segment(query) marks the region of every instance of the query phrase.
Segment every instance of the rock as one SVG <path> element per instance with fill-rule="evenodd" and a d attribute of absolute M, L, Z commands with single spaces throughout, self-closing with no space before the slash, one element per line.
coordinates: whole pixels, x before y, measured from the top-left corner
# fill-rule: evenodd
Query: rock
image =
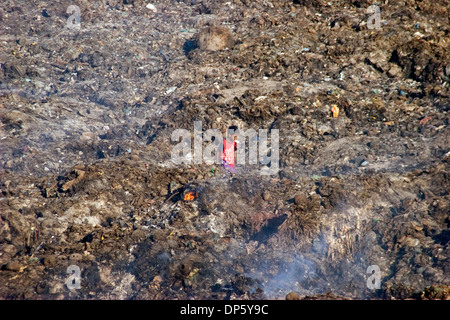
<path fill-rule="evenodd" d="M 45 294 L 49 292 L 49 288 L 48 284 L 44 282 L 40 282 L 36 287 L 36 292 L 39 294 Z"/>
<path fill-rule="evenodd" d="M 386 52 L 382 50 L 370 53 L 368 57 L 367 56 L 367 61 L 378 70 L 382 72 L 386 71 L 387 66 L 388 56 Z"/>
<path fill-rule="evenodd" d="M 289 292 L 286 296 L 286 300 L 300 300 L 300 296 L 295 292 Z"/>
<path fill-rule="evenodd" d="M 84 178 L 85 174 L 85 172 L 81 170 L 76 169 L 72 172 L 75 174 L 76 174 L 76 178 L 67 182 L 62 185 L 61 189 L 64 191 L 66 191 L 73 187 L 73 186 L 77 184 Z"/>
<path fill-rule="evenodd" d="M 311 198 L 310 207 L 312 211 L 318 211 L 320 208 L 322 200 L 320 195 L 318 194 L 314 194 L 309 198 Z"/>
<path fill-rule="evenodd" d="M 13 245 L 9 244 L 6 244 L 1 247 L 0 251 L 9 254 L 10 256 L 14 256 L 17 252 L 17 248 Z"/>
<path fill-rule="evenodd" d="M 401 76 L 402 72 L 402 71 L 401 67 L 395 64 L 392 64 L 391 68 L 387 71 L 388 76 L 392 77 L 392 78 Z"/>
<path fill-rule="evenodd" d="M 54 256 L 47 256 L 43 259 L 43 263 L 45 267 L 49 268 L 53 267 L 56 263 L 56 257 Z"/>
<path fill-rule="evenodd" d="M 167 245 L 168 244 L 170 248 L 174 249 L 178 248 L 178 242 L 172 239 L 168 239 L 167 241 Z"/>
<path fill-rule="evenodd" d="M 179 269 L 182 275 L 184 276 L 188 276 L 191 272 L 193 269 L 193 264 L 191 260 L 185 260 L 180 264 Z"/>
<path fill-rule="evenodd" d="M 264 191 L 262 196 L 264 201 L 269 201 L 271 198 L 270 192 L 267 190 Z"/>
<path fill-rule="evenodd" d="M 6 170 L 7 169 L 11 169 L 13 167 L 14 163 L 14 161 L 12 160 L 8 160 L 5 165 Z"/>
<path fill-rule="evenodd" d="M 292 107 L 291 111 L 293 115 L 302 115 L 304 112 L 303 107 L 296 105 Z"/>
<path fill-rule="evenodd" d="M 5 269 L 7 270 L 16 272 L 20 270 L 21 268 L 21 264 L 20 266 L 19 262 L 15 261 L 10 261 L 5 265 Z"/>
<path fill-rule="evenodd" d="M 320 124 L 322 125 L 318 125 L 317 130 L 318 134 L 323 135 L 327 134 L 331 134 L 333 130 L 331 127 L 331 126 L 324 124 Z"/>
<path fill-rule="evenodd" d="M 241 274 L 243 274 L 245 271 L 241 264 L 237 264 L 235 267 L 235 269 L 236 273 Z"/>
<path fill-rule="evenodd" d="M 82 260 L 83 259 L 83 255 L 78 253 L 74 253 L 69 256 L 69 260 L 73 262 L 78 262 Z"/>
<path fill-rule="evenodd" d="M 200 50 L 209 51 L 217 51 L 232 47 L 234 44 L 234 40 L 232 35 L 228 28 L 222 27 L 211 26 L 204 29 L 197 34 L 196 39 L 196 43 Z"/>
<path fill-rule="evenodd" d="M 132 239 L 136 241 L 137 242 L 141 241 L 146 238 L 147 234 L 148 233 L 144 230 L 138 229 L 134 231 L 133 230 L 132 236 L 131 234 Z"/>
<path fill-rule="evenodd" d="M 182 282 L 184 286 L 184 287 L 189 288 L 191 288 L 193 284 L 191 280 L 187 278 L 185 278 L 185 280 L 184 278 Z"/>
<path fill-rule="evenodd" d="M 0 256 L 0 266 L 6 265 L 6 263 L 8 263 L 12 258 L 10 254 L 5 253 L 1 253 Z"/>
<path fill-rule="evenodd" d="M 294 198 L 294 202 L 297 206 L 302 207 L 306 205 L 307 201 L 307 197 L 303 194 L 297 194 Z"/>
<path fill-rule="evenodd" d="M 94 133 L 87 131 L 86 131 L 82 133 L 80 139 L 81 141 L 85 141 L 94 139 L 95 135 Z"/>
<path fill-rule="evenodd" d="M 179 290 L 181 289 L 179 288 L 181 288 L 183 284 L 182 280 L 179 279 L 175 281 L 172 286 L 172 289 L 176 291 Z"/>

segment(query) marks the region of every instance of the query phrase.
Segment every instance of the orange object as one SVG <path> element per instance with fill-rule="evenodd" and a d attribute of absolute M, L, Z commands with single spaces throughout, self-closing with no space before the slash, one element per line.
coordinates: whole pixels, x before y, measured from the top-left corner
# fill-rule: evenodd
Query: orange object
<path fill-rule="evenodd" d="M 332 110 L 333 116 L 333 117 L 337 118 L 339 114 L 339 110 L 340 111 L 337 105 L 332 105 L 331 112 Z"/>
<path fill-rule="evenodd" d="M 198 198 L 198 192 L 196 192 L 195 196 L 193 191 L 186 193 L 184 196 L 184 201 L 191 201 L 195 199 L 197 196 Z"/>
<path fill-rule="evenodd" d="M 420 120 L 419 124 L 421 125 L 426 123 L 432 119 L 432 116 L 427 116 Z"/>

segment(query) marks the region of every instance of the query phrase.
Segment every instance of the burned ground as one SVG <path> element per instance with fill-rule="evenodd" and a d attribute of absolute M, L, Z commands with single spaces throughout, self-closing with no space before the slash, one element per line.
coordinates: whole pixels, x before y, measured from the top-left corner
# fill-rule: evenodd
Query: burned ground
<path fill-rule="evenodd" d="M 392 1 L 380 5 L 380 28 L 369 29 L 367 8 L 375 1 L 196 1 L 154 0 L 155 13 L 145 0 L 79 1 L 80 29 L 68 29 L 70 1 L 3 1 L 0 8 L 0 299 L 283 299 L 291 291 L 306 299 L 449 299 L 449 105 L 450 97 L 449 10 L 448 1 Z M 202 121 L 203 130 L 229 128 L 279 130 L 279 171 L 272 175 L 260 175 L 261 164 L 238 166 L 234 177 L 215 164 L 173 164 L 171 133 L 178 128 L 193 131 L 195 121 Z M 228 28 L 233 38 L 222 50 L 208 51 L 197 45 L 198 33 L 211 26 Z M 77 264 L 81 271 L 81 289 L 70 291 L 66 285 L 68 266 Z M 376 290 L 367 287 L 368 266 L 378 265 L 381 273 L 381 288 Z M 197 195 L 192 201 L 183 200 L 187 191 Z M 334 118 L 331 107 L 338 106 L 339 115 Z"/>

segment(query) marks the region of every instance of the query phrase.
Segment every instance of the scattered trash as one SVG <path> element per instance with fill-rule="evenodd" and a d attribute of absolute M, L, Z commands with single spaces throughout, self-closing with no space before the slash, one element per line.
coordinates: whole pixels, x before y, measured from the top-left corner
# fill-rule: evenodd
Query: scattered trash
<path fill-rule="evenodd" d="M 362 12 L 369 1 L 348 1 L 345 8 L 325 1 L 272 1 L 230 1 L 223 6 L 213 1 L 179 1 L 121 0 L 113 1 L 83 1 L 82 26 L 78 33 L 56 26 L 64 10 L 53 0 L 36 10 L 35 1 L 20 1 L 20 8 L 8 8 L 9 0 L 0 3 L 1 30 L 12 31 L 0 34 L 3 54 L 0 65 L 0 192 L 3 197 L 0 222 L 0 267 L 1 299 L 16 297 L 27 299 L 191 299 L 281 299 L 290 291 L 289 300 L 331 290 L 355 299 L 411 298 L 400 285 L 407 283 L 418 296 L 426 284 L 445 282 L 448 193 L 447 99 L 450 73 L 445 0 L 416 3 L 410 1 L 401 7 L 384 5 L 382 15 L 390 25 L 382 25 L 380 34 L 369 32 Z M 235 125 L 250 135 L 252 128 L 257 134 L 254 153 L 250 136 L 240 139 L 246 164 L 238 166 L 239 175 L 229 175 L 218 163 L 194 162 L 211 145 L 206 139 L 199 154 L 192 122 L 202 121 L 202 138 L 215 131 L 221 140 L 226 126 Z M 198 47 L 194 36 L 204 26 L 221 26 L 236 34 L 237 44 L 211 53 Z M 75 256 L 82 271 L 82 290 L 73 293 L 66 289 L 60 275 Z M 367 264 L 348 262 L 360 260 L 380 265 L 383 285 L 379 291 L 366 290 Z M 204 48 L 224 48 L 220 38 L 205 34 Z M 174 164 L 170 154 L 178 145 L 187 163 Z M 269 158 L 279 162 L 279 174 L 272 175 L 268 162 Z M 171 141 L 178 128 L 185 133 L 179 141 Z M 275 130 L 279 130 L 279 148 L 274 144 Z M 413 35 L 417 30 L 426 35 L 421 39 Z M 438 289 L 424 297 L 436 297 Z M 269 130 L 266 140 L 260 130 Z M 44 8 L 50 17 L 40 15 Z M 382 33 L 403 35 L 385 37 Z M 257 164 L 249 163 L 254 154 Z M 412 216 L 416 226 L 410 227 Z"/>
<path fill-rule="evenodd" d="M 255 101 L 258 101 L 263 100 L 267 98 L 267 96 L 260 96 L 256 98 L 255 97 Z"/>

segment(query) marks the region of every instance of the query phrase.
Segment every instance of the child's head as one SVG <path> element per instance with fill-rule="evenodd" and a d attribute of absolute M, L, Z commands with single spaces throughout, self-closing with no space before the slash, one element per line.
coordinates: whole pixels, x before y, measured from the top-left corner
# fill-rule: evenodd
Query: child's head
<path fill-rule="evenodd" d="M 236 131 L 238 130 L 237 126 L 233 126 L 235 125 L 228 127 L 226 134 L 226 138 L 230 140 L 234 140 L 232 139 L 236 136 L 237 132 Z"/>

